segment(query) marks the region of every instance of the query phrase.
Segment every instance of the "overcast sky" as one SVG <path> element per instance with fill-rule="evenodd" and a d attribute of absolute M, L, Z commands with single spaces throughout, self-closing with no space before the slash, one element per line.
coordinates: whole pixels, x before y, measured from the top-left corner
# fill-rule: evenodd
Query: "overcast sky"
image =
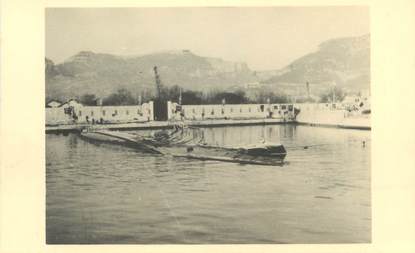
<path fill-rule="evenodd" d="M 369 33 L 369 9 L 365 7 L 265 7 L 261 8 L 239 7 L 223 8 L 86 8 L 50 8 L 46 10 L 46 57 L 52 59 L 57 64 L 80 51 L 89 50 L 98 53 L 108 53 L 122 55 L 134 55 L 145 54 L 159 51 L 189 49 L 194 53 L 202 56 L 219 57 L 225 60 L 246 62 L 250 68 L 256 70 L 277 69 L 285 66 L 297 58 L 316 50 L 319 43 L 331 38 L 357 36 Z"/>

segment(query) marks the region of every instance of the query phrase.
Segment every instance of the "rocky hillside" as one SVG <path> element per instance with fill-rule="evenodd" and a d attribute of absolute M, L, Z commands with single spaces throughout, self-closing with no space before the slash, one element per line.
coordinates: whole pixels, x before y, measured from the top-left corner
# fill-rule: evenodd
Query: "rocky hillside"
<path fill-rule="evenodd" d="M 262 81 L 265 83 L 278 85 L 282 83 L 303 84 L 307 81 L 314 85 L 322 85 L 326 83 L 334 82 L 338 85 L 352 89 L 365 89 L 369 88 L 370 82 L 370 35 L 365 35 L 360 37 L 340 38 L 331 40 L 321 43 L 317 51 L 306 55 L 296 60 L 283 69 L 276 75 Z"/>
<path fill-rule="evenodd" d="M 123 57 L 106 54 L 100 54 L 87 51 L 80 52 L 62 63 L 56 65 L 49 59 L 45 59 L 46 87 L 47 96 L 62 99 L 82 95 L 86 93 L 92 93 L 98 96 L 105 96 L 120 88 L 126 88 L 136 93 L 144 89 L 151 90 L 155 85 L 153 67 L 157 65 L 163 84 L 167 86 L 178 85 L 186 88 L 200 90 L 220 87 L 225 88 L 234 85 L 242 85 L 256 80 L 254 72 L 250 70 L 246 64 L 226 61 L 218 58 L 211 58 L 198 56 L 187 50 L 179 51 L 166 52 L 132 57 Z"/>
<path fill-rule="evenodd" d="M 80 52 L 62 63 L 56 65 L 49 59 L 45 59 L 46 87 L 46 96 L 50 98 L 65 99 L 91 93 L 100 97 L 104 97 L 120 88 L 125 88 L 136 94 L 144 90 L 153 91 L 155 86 L 153 67 L 158 66 L 159 74 L 164 85 L 169 86 L 178 85 L 185 88 L 194 90 L 225 89 L 234 89 L 245 86 L 250 83 L 257 83 L 264 88 L 274 91 L 280 91 L 290 94 L 300 91 L 304 91 L 305 84 L 308 80 L 314 95 L 328 88 L 331 83 L 335 83 L 350 90 L 358 90 L 370 88 L 370 35 L 359 37 L 334 39 L 321 43 L 317 51 L 306 55 L 294 61 L 286 67 L 278 70 L 260 71 L 253 71 L 244 63 L 225 61 L 219 58 L 212 58 L 195 55 L 190 50 L 173 51 L 130 57 L 124 57 L 107 54 L 102 54 L 86 51 Z"/>

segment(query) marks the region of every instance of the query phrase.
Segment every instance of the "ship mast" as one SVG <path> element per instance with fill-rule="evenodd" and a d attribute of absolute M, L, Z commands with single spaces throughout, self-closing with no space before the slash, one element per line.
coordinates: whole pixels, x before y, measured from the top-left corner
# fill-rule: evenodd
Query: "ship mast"
<path fill-rule="evenodd" d="M 182 89 L 180 86 L 179 93 L 179 105 L 183 104 L 182 103 Z"/>

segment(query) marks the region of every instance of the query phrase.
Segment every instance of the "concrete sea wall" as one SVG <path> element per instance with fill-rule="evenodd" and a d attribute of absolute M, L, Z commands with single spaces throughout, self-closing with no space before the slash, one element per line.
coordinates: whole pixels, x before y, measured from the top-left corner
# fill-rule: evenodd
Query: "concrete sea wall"
<path fill-rule="evenodd" d="M 341 127 L 346 128 L 369 129 L 371 128 L 370 118 L 370 114 L 366 115 L 362 114 L 359 112 L 350 112 L 342 108 L 342 104 L 297 104 L 296 106 L 300 111 L 296 118 L 296 122 L 302 124 L 325 126 Z"/>

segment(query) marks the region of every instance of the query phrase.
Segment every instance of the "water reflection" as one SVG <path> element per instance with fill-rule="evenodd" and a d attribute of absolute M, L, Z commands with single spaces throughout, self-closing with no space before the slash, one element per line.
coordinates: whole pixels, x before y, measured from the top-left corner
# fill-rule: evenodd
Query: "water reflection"
<path fill-rule="evenodd" d="M 262 127 L 254 126 L 246 126 L 242 127 L 228 127 L 212 128 L 204 129 L 204 134 L 206 142 L 213 145 L 227 146 L 230 145 L 243 145 L 254 144 L 259 143 L 263 141 L 272 142 L 280 142 L 281 138 L 284 139 L 291 139 L 291 140 L 295 137 L 296 131 L 295 133 L 296 126 L 284 127 L 286 126 L 260 126 Z"/>

